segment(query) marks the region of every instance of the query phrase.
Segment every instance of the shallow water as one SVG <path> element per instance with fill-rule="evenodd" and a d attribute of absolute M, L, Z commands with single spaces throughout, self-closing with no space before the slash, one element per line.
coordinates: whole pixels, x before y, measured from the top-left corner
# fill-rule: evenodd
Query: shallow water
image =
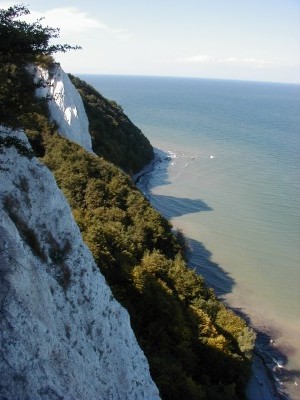
<path fill-rule="evenodd" d="M 293 399 L 300 398 L 298 386 L 300 363 L 300 190 L 300 86 L 290 85 L 191 79 L 94 76 L 82 76 L 105 96 L 118 102 L 133 122 L 141 128 L 153 145 L 161 150 L 161 160 L 150 174 L 145 175 L 139 183 L 155 207 L 171 220 L 174 226 L 180 228 L 189 239 L 192 251 L 191 262 L 224 301 L 249 316 L 254 326 L 271 336 L 275 343 L 271 346 L 265 340 L 270 337 L 261 335 L 259 344 L 263 352 L 267 353 L 274 358 L 269 360 L 271 368 L 282 363 L 283 368 L 277 368 L 278 380 L 284 383 L 285 378 L 289 381 L 288 390 Z"/>

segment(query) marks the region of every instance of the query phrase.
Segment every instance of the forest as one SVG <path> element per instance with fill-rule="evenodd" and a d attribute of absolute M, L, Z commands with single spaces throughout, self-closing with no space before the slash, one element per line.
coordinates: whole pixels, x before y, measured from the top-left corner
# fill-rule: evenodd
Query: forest
<path fill-rule="evenodd" d="M 154 156 L 153 149 L 149 141 L 142 133 L 140 129 L 136 127 L 124 113 L 120 105 L 105 98 L 90 85 L 77 77 L 69 74 L 71 80 L 81 95 L 89 121 L 89 128 L 92 139 L 93 149 L 98 156 L 103 157 L 114 164 L 119 166 L 126 172 L 130 174 L 134 174 L 143 168 L 146 164 L 150 162 Z"/>
<path fill-rule="evenodd" d="M 37 99 L 34 94 L 36 86 L 26 68 L 29 63 L 43 64 L 49 69 L 54 61 L 53 52 L 67 50 L 69 46 L 53 48 L 47 43 L 56 32 L 36 25 L 37 37 L 32 37 L 31 25 L 17 25 L 15 17 L 26 13 L 27 8 L 0 10 L 1 27 L 0 32 L 0 74 L 1 78 L 0 93 L 0 124 L 24 129 L 31 143 L 35 155 L 52 171 L 59 186 L 67 198 L 85 242 L 89 247 L 99 267 L 117 300 L 128 310 L 135 335 L 149 362 L 151 374 L 164 400 L 243 399 L 246 384 L 250 374 L 251 358 L 255 335 L 243 319 L 227 308 L 216 297 L 212 289 L 207 287 L 202 277 L 189 268 L 183 236 L 173 232 L 171 224 L 157 212 L 134 184 L 131 175 L 151 160 L 153 153 L 150 143 L 123 113 L 120 106 L 104 98 L 92 87 L 75 77 L 70 77 L 82 96 L 90 124 L 95 156 L 59 135 L 55 123 L 50 121 L 46 100 Z M 20 60 L 19 53 L 8 47 L 2 45 L 4 37 L 17 41 L 18 48 L 26 49 L 22 40 L 30 44 Z M 45 34 L 43 46 L 33 46 L 41 33 Z M 9 144 L 0 143 L 3 147 Z"/>

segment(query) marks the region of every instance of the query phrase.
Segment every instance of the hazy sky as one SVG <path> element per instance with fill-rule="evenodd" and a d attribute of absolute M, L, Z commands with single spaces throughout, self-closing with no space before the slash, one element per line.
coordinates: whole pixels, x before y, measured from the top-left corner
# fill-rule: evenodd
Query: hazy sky
<path fill-rule="evenodd" d="M 110 0 L 60 1 L 26 0 L 33 19 L 44 15 L 49 26 L 61 28 L 60 42 L 81 45 L 83 50 L 55 56 L 66 72 L 79 73 L 180 76 L 256 80 L 300 83 L 300 0 Z M 22 1 L 9 2 L 0 0 L 0 9 Z"/>

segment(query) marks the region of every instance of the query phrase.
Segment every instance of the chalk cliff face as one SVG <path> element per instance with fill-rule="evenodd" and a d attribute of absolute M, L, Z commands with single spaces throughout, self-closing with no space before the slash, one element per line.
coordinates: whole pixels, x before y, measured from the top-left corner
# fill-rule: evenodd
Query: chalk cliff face
<path fill-rule="evenodd" d="M 32 67 L 31 70 L 35 77 L 35 81 L 40 83 L 41 85 L 36 92 L 37 96 L 47 98 L 51 117 L 58 125 L 58 130 L 61 135 L 77 143 L 87 150 L 92 152 L 92 146 L 91 137 L 89 131 L 89 125 L 88 121 L 82 100 L 78 92 L 70 80 L 68 76 L 59 65 L 56 65 L 50 69 L 50 71 L 40 67 Z"/>
<path fill-rule="evenodd" d="M 137 343 L 130 325 L 128 313 L 114 299 L 95 263 L 89 250 L 83 242 L 69 206 L 49 170 L 34 157 L 24 133 L 10 131 L 0 127 L 0 287 L 1 339 L 0 362 L 0 399 L 7 399 L 104 399 L 139 399 L 152 400 L 159 399 L 159 393 L 151 378 L 147 361 Z M 72 137 L 73 121 L 72 117 L 69 124 Z M 81 142 L 89 146 L 85 135 Z M 60 114 L 53 104 L 54 115 Z M 82 119 L 82 110 L 77 108 L 78 114 Z"/>

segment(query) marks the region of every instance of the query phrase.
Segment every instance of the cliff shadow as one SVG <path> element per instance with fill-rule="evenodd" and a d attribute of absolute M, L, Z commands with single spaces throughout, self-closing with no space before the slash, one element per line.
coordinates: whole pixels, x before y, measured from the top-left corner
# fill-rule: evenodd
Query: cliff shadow
<path fill-rule="evenodd" d="M 177 197 L 173 196 L 163 195 L 149 194 L 148 197 L 153 207 L 159 211 L 163 210 L 163 213 L 166 218 L 169 219 L 191 213 L 195 213 L 205 211 L 212 211 L 212 208 L 200 199 L 194 199 Z"/>
<path fill-rule="evenodd" d="M 219 298 L 231 292 L 235 284 L 235 281 L 225 269 L 217 263 L 212 260 L 212 253 L 199 241 L 190 238 L 185 235 L 185 232 L 183 232 L 188 244 L 188 264 L 191 268 L 195 269 L 198 274 L 203 276 L 208 286 L 213 288 L 216 294 Z M 153 207 L 163 214 L 165 218 L 169 220 L 175 217 L 179 217 L 188 214 L 208 211 L 212 211 L 213 209 L 200 199 L 193 199 L 170 196 L 149 194 L 149 199 Z"/>
<path fill-rule="evenodd" d="M 195 270 L 198 274 L 203 276 L 208 286 L 214 289 L 215 293 L 219 298 L 231 292 L 235 284 L 235 281 L 225 269 L 217 263 L 212 260 L 212 253 L 199 241 L 190 238 L 185 235 L 185 232 L 183 232 L 188 245 L 188 265 Z M 153 207 L 163 214 L 165 218 L 170 219 L 188 214 L 208 211 L 212 211 L 213 209 L 200 199 L 196 199 L 182 198 L 173 196 L 157 195 L 150 194 L 149 199 Z"/>
<path fill-rule="evenodd" d="M 224 270 L 220 265 L 212 260 L 212 253 L 200 242 L 190 238 L 187 238 L 189 248 L 188 251 L 188 265 L 195 270 L 198 274 L 202 276 L 209 287 L 213 288 L 217 296 L 220 298 L 225 295 L 232 292 L 232 290 L 235 284 L 235 280 L 231 277 L 229 273 Z"/>
<path fill-rule="evenodd" d="M 175 156 L 170 153 L 163 151 L 159 149 L 155 149 L 155 157 L 152 163 L 147 166 L 139 175 L 135 181 L 138 186 L 151 203 L 151 205 L 169 220 L 173 218 L 182 216 L 188 214 L 202 212 L 213 211 L 213 208 L 201 199 L 194 199 L 183 197 L 155 194 L 152 193 L 152 189 L 156 187 L 170 184 L 168 168 Z M 195 269 L 198 274 L 203 276 L 208 286 L 213 288 L 217 296 L 221 297 L 231 292 L 235 284 L 234 279 L 218 264 L 212 261 L 212 253 L 200 242 L 190 238 L 186 237 L 188 244 L 188 263 L 191 268 Z"/>

